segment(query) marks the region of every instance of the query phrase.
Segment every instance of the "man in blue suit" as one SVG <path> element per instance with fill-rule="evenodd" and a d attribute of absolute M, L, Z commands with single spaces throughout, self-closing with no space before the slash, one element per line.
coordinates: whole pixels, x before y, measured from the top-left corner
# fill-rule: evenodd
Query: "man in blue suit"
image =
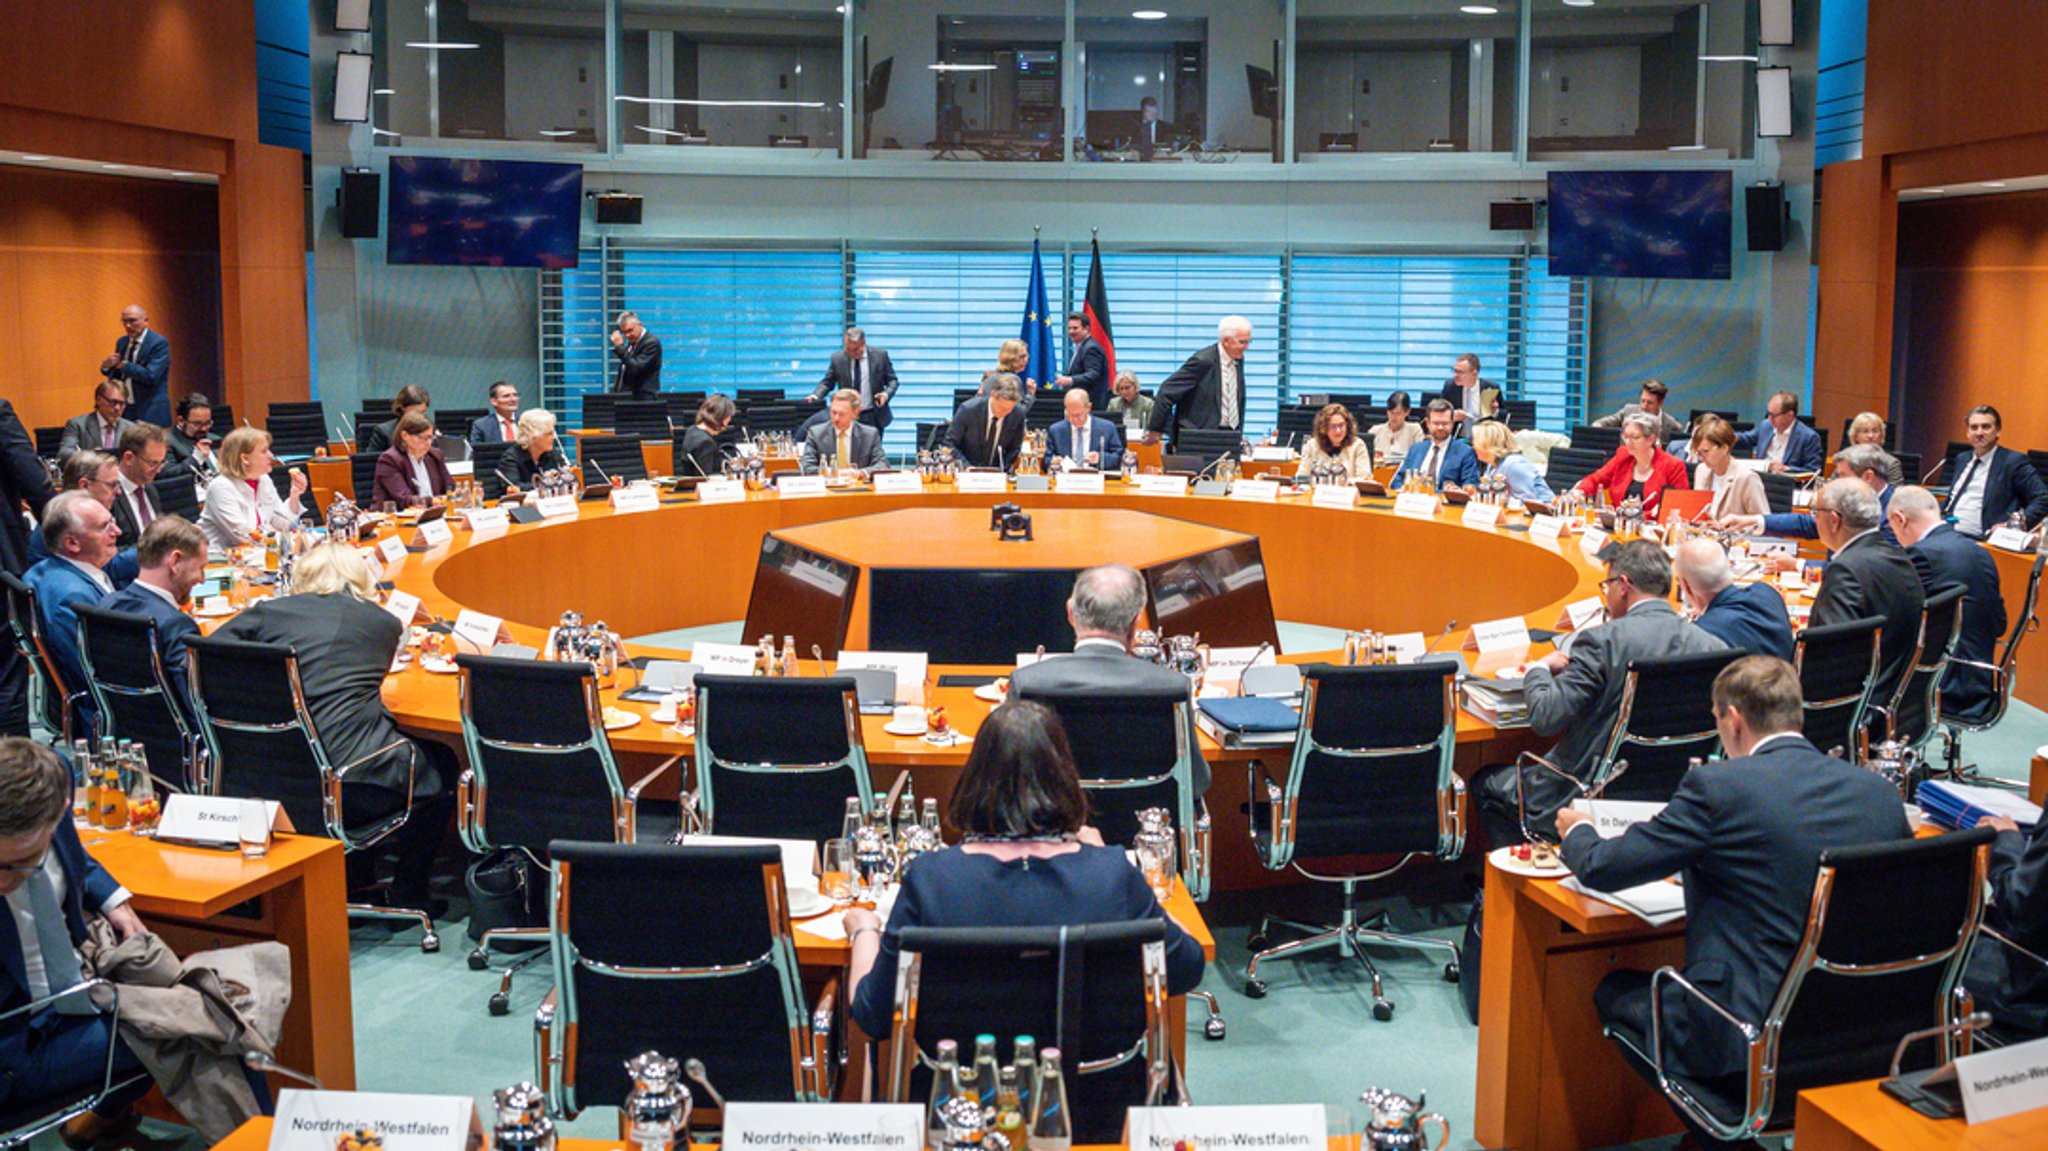
<path fill-rule="evenodd" d="M 128 902 L 128 893 L 83 849 L 72 821 L 73 786 L 69 767 L 52 750 L 24 738 L 0 738 L 0 892 L 9 913 L 0 917 L 0 1012 L 10 1012 L 79 983 L 83 964 L 76 947 L 86 936 L 86 915 L 102 915 L 123 940 L 145 930 Z M 8 1112 L 95 1085 L 106 1075 L 110 1022 L 80 996 L 0 1024 L 0 1109 Z M 139 1088 L 129 1090 L 66 1125 L 67 1142 L 84 1147 L 122 1124 L 127 1107 L 150 1086 L 145 1078 Z M 115 1045 L 115 1076 L 130 1077 L 142 1067 L 125 1043 Z"/>
<path fill-rule="evenodd" d="M 24 578 L 36 595 L 45 647 L 68 692 L 86 691 L 86 681 L 79 652 L 74 605 L 99 603 L 117 591 L 117 579 L 106 570 L 117 555 L 118 529 L 107 507 L 85 491 L 67 491 L 51 499 L 41 527 L 49 554 L 29 569 Z M 83 730 L 89 731 L 97 719 L 89 694 L 76 705 Z"/>
<path fill-rule="evenodd" d="M 492 454 L 501 453 L 505 444 L 516 442 L 519 397 L 517 389 L 507 382 L 499 381 L 492 384 L 488 394 L 491 411 L 473 421 L 466 435 L 468 442 L 481 448 L 488 448 Z"/>
<path fill-rule="evenodd" d="M 1481 473 L 1476 455 L 1467 440 L 1453 438 L 1455 414 L 1450 402 L 1434 398 L 1426 405 L 1424 425 L 1428 437 L 1412 446 L 1395 480 L 1397 486 L 1404 485 L 1409 476 L 1418 473 L 1434 480 L 1440 487 L 1448 485 L 1467 487 L 1477 482 Z"/>
<path fill-rule="evenodd" d="M 1791 661 L 1795 647 L 1790 617 L 1780 592 L 1763 582 L 1737 586 L 1723 547 L 1717 540 L 1695 539 L 1680 546 L 1672 568 L 1685 602 L 1698 612 L 1695 621 L 1701 629 L 1722 640 L 1729 648 Z"/>
<path fill-rule="evenodd" d="M 1947 511 L 1960 533 L 1981 538 L 2003 525 L 2016 513 L 2022 514 L 2029 529 L 2039 525 L 2048 514 L 2048 487 L 2025 454 L 1999 445 L 2003 421 L 1996 408 L 1982 404 L 1968 414 L 1965 431 L 1972 450 L 1951 459 L 1948 473 L 1952 481 Z"/>
<path fill-rule="evenodd" d="M 182 609 L 189 603 L 192 590 L 203 580 L 209 542 L 201 529 L 181 517 L 170 514 L 156 521 L 143 534 L 136 549 L 141 571 L 132 582 L 100 603 L 104 609 L 144 616 L 154 621 L 160 658 L 180 707 L 189 721 L 195 718 L 189 695 L 186 668 L 186 642 L 199 631 L 197 623 Z"/>
<path fill-rule="evenodd" d="M 1612 839 L 1602 839 L 1585 815 L 1567 807 L 1556 815 L 1564 860 L 1574 875 L 1592 889 L 1616 891 L 1683 873 L 1686 913 L 1685 979 L 1744 1023 L 1761 1025 L 1789 968 L 1806 925 L 1820 851 L 1910 838 L 1897 790 L 1872 773 L 1823 754 L 1801 735 L 1802 705 L 1797 673 L 1788 663 L 1771 657 L 1745 656 L 1721 671 L 1712 688 L 1712 708 L 1728 759 L 1687 771 L 1662 813 Z M 1735 1029 L 1690 995 L 1665 994 L 1661 1041 L 1667 1069 L 1717 1086 L 1738 1085 L 1748 1063 Z M 1651 973 L 1619 969 L 1602 980 L 1593 997 L 1602 1024 L 1649 1052 Z"/>
<path fill-rule="evenodd" d="M 1940 685 L 1942 711 L 1970 718 L 1985 709 L 1991 701 L 1993 686 L 1992 667 L 1998 640 L 2005 634 L 2008 619 L 1996 563 L 1983 544 L 1962 535 L 1944 520 L 1935 497 L 1923 487 L 1900 487 L 1888 510 L 1892 527 L 1920 575 L 1927 595 L 1954 585 L 1965 588 L 1962 620 L 1951 663 Z"/>
<path fill-rule="evenodd" d="M 1091 406 L 1106 406 L 1111 391 L 1107 356 L 1101 345 L 1094 340 L 1085 313 L 1069 313 L 1066 329 L 1072 353 L 1065 373 L 1055 379 L 1054 384 L 1063 389 L 1082 388 L 1089 397 Z"/>
<path fill-rule="evenodd" d="M 1066 392 L 1064 399 L 1065 418 L 1049 429 L 1050 452 L 1053 456 L 1067 460 L 1071 465 L 1093 468 L 1119 466 L 1124 448 L 1120 432 L 1113 422 L 1092 415 L 1092 402 L 1088 390 L 1077 385 Z"/>
<path fill-rule="evenodd" d="M 1766 420 L 1752 429 L 1737 434 L 1735 447 L 1739 451 L 1746 451 L 1751 458 L 1768 461 L 1771 472 L 1818 472 L 1823 466 L 1825 453 L 1819 433 L 1798 419 L 1798 398 L 1788 392 L 1780 391 L 1772 395 L 1767 402 Z"/>
<path fill-rule="evenodd" d="M 1888 482 L 1887 476 L 1895 459 L 1876 445 L 1858 444 L 1844 449 L 1835 456 L 1831 479 L 1854 478 L 1864 481 L 1878 497 L 1881 517 L 1886 515 L 1895 489 Z M 1724 517 L 1719 521 L 1721 527 L 1762 535 L 1817 540 L 1820 534 L 1814 517 L 1809 511 L 1760 515 L 1736 515 Z M 1887 539 L 1898 542 L 1888 518 L 1881 522 L 1880 530 Z"/>
<path fill-rule="evenodd" d="M 129 418 L 166 427 L 172 423 L 168 384 L 171 361 L 169 340 L 149 328 L 147 314 L 140 304 L 131 304 L 122 310 L 121 319 L 125 334 L 117 339 L 115 352 L 103 360 L 100 369 L 103 376 L 125 381 L 132 396 Z"/>

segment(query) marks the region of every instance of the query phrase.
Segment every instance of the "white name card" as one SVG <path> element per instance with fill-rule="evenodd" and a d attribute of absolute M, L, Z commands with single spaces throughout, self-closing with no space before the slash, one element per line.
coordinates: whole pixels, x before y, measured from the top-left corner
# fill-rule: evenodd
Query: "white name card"
<path fill-rule="evenodd" d="M 747 497 L 743 481 L 735 479 L 713 479 L 700 482 L 695 489 L 699 502 L 707 504 L 742 501 Z"/>
<path fill-rule="evenodd" d="M 532 505 L 544 519 L 569 518 L 576 518 L 580 516 L 580 508 L 575 495 L 558 495 L 535 500 Z"/>
<path fill-rule="evenodd" d="M 458 460 L 449 459 L 444 461 L 451 478 L 466 478 L 473 477 L 475 473 L 475 461 L 470 459 Z"/>
<path fill-rule="evenodd" d="M 799 475 L 791 473 L 783 473 L 776 478 L 775 487 L 780 496 L 791 498 L 803 498 L 823 496 L 828 493 L 824 478 L 819 475 Z"/>
<path fill-rule="evenodd" d="M 1394 509 L 1396 515 L 1424 518 L 1434 518 L 1437 508 L 1437 497 L 1431 494 L 1417 492 L 1409 493 L 1405 492 L 1396 497 Z"/>
<path fill-rule="evenodd" d="M 1186 494 L 1188 481 L 1185 476 L 1167 475 L 1139 475 L 1134 477 L 1137 494 L 1147 496 L 1182 496 Z"/>
<path fill-rule="evenodd" d="M 1581 537 L 1579 543 L 1580 549 L 1589 557 L 1596 557 L 1599 552 L 1610 540 L 1607 532 L 1597 527 L 1589 527 Z"/>
<path fill-rule="evenodd" d="M 272 829 L 278 829 L 281 805 L 272 801 L 250 800 L 193 793 L 179 793 L 167 796 L 157 830 L 158 839 L 188 843 L 222 846 L 238 844 L 243 803 L 264 803 Z"/>
<path fill-rule="evenodd" d="M 1176 1146 L 1185 1141 L 1190 1151 L 1238 1151 L 1243 1148 L 1258 1148 L 1262 1151 L 1324 1151 L 1328 1144 L 1326 1108 L 1320 1104 L 1290 1104 L 1286 1105 L 1129 1108 L 1127 1115 L 1125 1144 L 1133 1151 L 1175 1151 Z"/>
<path fill-rule="evenodd" d="M 465 1097 L 287 1089 L 279 1093 L 268 1151 L 334 1151 L 343 1138 L 359 1130 L 378 1135 L 383 1151 L 462 1151 L 481 1144 L 484 1137 L 475 1114 L 473 1099 Z"/>
<path fill-rule="evenodd" d="M 1600 621 L 1605 609 L 1605 605 L 1602 599 L 1596 596 L 1568 603 L 1564 610 L 1564 623 L 1570 631 L 1580 631 Z"/>
<path fill-rule="evenodd" d="M 955 477 L 956 489 L 963 494 L 1000 494 L 1008 491 L 1008 476 L 1000 471 L 969 470 L 958 473 Z"/>
<path fill-rule="evenodd" d="M 1494 528 L 1500 521 L 1503 509 L 1500 505 L 1476 502 L 1466 503 L 1461 518 L 1463 523 L 1468 526 Z"/>
<path fill-rule="evenodd" d="M 699 642 L 692 646 L 690 661 L 699 665 L 703 674 L 722 675 L 749 675 L 753 673 L 755 648 L 744 644 L 732 644 L 709 642 Z"/>
<path fill-rule="evenodd" d="M 476 652 L 487 653 L 502 639 L 509 640 L 502 618 L 464 608 L 459 614 L 453 626 L 453 633 L 459 644 L 466 643 Z"/>
<path fill-rule="evenodd" d="M 1256 462 L 1286 462 L 1294 459 L 1294 453 L 1291 447 L 1284 445 L 1259 445 L 1252 448 L 1251 459 Z"/>
<path fill-rule="evenodd" d="M 418 596 L 398 589 L 392 589 L 388 594 L 384 608 L 400 622 L 402 626 L 410 626 L 420 614 L 421 601 Z"/>
<path fill-rule="evenodd" d="M 2034 550 L 2034 537 L 2031 533 L 2008 527 L 1998 527 L 1991 532 L 1987 542 L 1992 546 L 2007 550 L 2021 552 L 2030 552 Z"/>
<path fill-rule="evenodd" d="M 1243 674 L 1248 667 L 1273 665 L 1277 663 L 1277 655 L 1271 645 L 1263 644 L 1255 646 L 1212 648 L 1204 685 L 1217 684 L 1232 694 L 1238 694 Z"/>
<path fill-rule="evenodd" d="M 1526 649 L 1531 643 L 1525 620 L 1519 616 L 1474 624 L 1465 646 L 1469 650 L 1476 650 L 1482 654 L 1492 654 L 1519 648 Z"/>
<path fill-rule="evenodd" d="M 1311 488 L 1311 505 L 1317 507 L 1340 508 L 1348 509 L 1356 507 L 1357 493 L 1355 488 L 1349 484 L 1319 484 Z"/>
<path fill-rule="evenodd" d="M 505 530 L 509 527 L 509 511 L 503 507 L 470 509 L 464 518 L 468 527 L 473 533 L 484 533 Z"/>
<path fill-rule="evenodd" d="M 1529 533 L 1532 538 L 1544 539 L 1554 541 L 1559 538 L 1565 527 L 1565 520 L 1559 516 L 1538 514 L 1531 519 Z"/>
<path fill-rule="evenodd" d="M 1774 555 L 1793 556 L 1797 554 L 1797 542 L 1791 539 L 1753 537 L 1747 540 L 1747 555 L 1752 558 Z"/>
<path fill-rule="evenodd" d="M 924 1144 L 924 1108 L 918 1104 L 851 1104 L 847 1103 L 773 1104 L 732 1102 L 725 1108 L 722 1145 L 730 1151 L 786 1151 L 790 1148 L 856 1147 L 867 1151 L 918 1151 Z"/>
<path fill-rule="evenodd" d="M 872 490 L 877 494 L 906 495 L 920 495 L 923 490 L 923 479 L 918 473 L 910 471 L 892 471 L 871 476 Z"/>
<path fill-rule="evenodd" d="M 1637 824 L 1649 821 L 1663 811 L 1666 805 L 1660 802 L 1627 801 L 1599 799 L 1595 800 L 1573 800 L 1573 809 L 1590 817 L 1596 832 L 1603 838 L 1615 838 Z"/>
<path fill-rule="evenodd" d="M 420 524 L 414 533 L 413 545 L 430 548 L 447 545 L 453 541 L 453 531 L 445 518 Z"/>
<path fill-rule="evenodd" d="M 1055 482 L 1055 489 L 1061 493 L 1102 495 L 1105 491 L 1105 475 L 1100 471 L 1087 471 L 1083 472 L 1063 472 L 1058 475 Z"/>
<path fill-rule="evenodd" d="M 920 652 L 840 651 L 835 669 L 841 673 L 854 669 L 872 669 L 893 671 L 896 678 L 896 702 L 903 704 L 922 704 L 924 700 L 924 688 L 928 666 L 928 654 Z"/>
<path fill-rule="evenodd" d="M 377 553 L 380 559 L 387 564 L 402 560 L 406 554 L 406 543 L 402 537 L 394 535 L 381 541 L 377 546 Z"/>
<path fill-rule="evenodd" d="M 610 502 L 615 512 L 622 513 L 642 512 L 658 509 L 660 505 L 659 490 L 649 485 L 632 485 L 627 487 L 614 489 L 609 496 Z"/>
<path fill-rule="evenodd" d="M 2048 1040 L 2037 1040 L 1984 1051 L 1957 1059 L 1954 1065 L 1960 1088 L 1967 1123 L 1976 1124 L 2048 1106 Z"/>
<path fill-rule="evenodd" d="M 1261 479 L 1239 479 L 1232 483 L 1227 497 L 1238 501 L 1271 503 L 1277 501 L 1280 486 L 1276 481 Z"/>

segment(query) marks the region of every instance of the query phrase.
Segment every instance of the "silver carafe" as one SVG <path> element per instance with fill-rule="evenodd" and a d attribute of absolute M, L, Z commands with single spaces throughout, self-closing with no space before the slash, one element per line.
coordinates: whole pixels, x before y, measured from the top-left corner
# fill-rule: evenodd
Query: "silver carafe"
<path fill-rule="evenodd" d="M 494 1098 L 498 1116 L 492 1135 L 494 1151 L 555 1151 L 557 1135 L 553 1121 L 546 1112 L 544 1095 L 539 1088 L 529 1082 L 523 1082 L 495 1091 Z"/>
<path fill-rule="evenodd" d="M 1924 764 L 1918 752 L 1902 741 L 1887 739 L 1870 749 L 1865 766 L 1885 779 L 1898 789 L 1904 802 L 1913 802 Z"/>
<path fill-rule="evenodd" d="M 1359 1099 L 1369 1109 L 1361 1144 L 1362 1151 L 1430 1151 L 1430 1146 L 1423 1134 L 1422 1124 L 1434 1121 L 1440 1131 L 1436 1148 L 1440 1149 L 1448 1144 L 1449 1128 L 1447 1119 L 1439 1113 L 1422 1113 L 1427 1093 L 1413 1100 L 1394 1092 L 1375 1087 L 1364 1092 Z"/>
<path fill-rule="evenodd" d="M 625 1101 L 620 1117 L 630 1151 L 674 1151 L 679 1141 L 686 1146 L 693 1104 L 691 1092 L 682 1081 L 678 1062 L 650 1050 L 627 1061 L 625 1069 L 633 1085 Z"/>
<path fill-rule="evenodd" d="M 944 1151 L 1011 1151 L 1008 1138 L 990 1127 L 992 1115 L 972 1099 L 955 1095 L 939 1105 L 939 1117 L 945 1129 Z"/>

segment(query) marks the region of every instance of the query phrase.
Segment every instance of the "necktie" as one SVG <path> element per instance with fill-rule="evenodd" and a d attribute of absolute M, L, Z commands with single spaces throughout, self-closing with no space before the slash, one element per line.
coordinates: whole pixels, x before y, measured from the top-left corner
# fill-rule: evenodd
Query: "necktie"
<path fill-rule="evenodd" d="M 1425 462 L 1424 474 L 1433 482 L 1437 479 L 1438 459 L 1440 446 L 1433 442 Z"/>
<path fill-rule="evenodd" d="M 1967 489 L 1979 461 L 1973 453 L 1959 480 L 1952 489 L 1950 504 L 1951 512 L 1959 502 Z"/>
<path fill-rule="evenodd" d="M 1088 450 L 1088 426 L 1073 427 L 1073 441 L 1071 457 L 1076 463 L 1085 463 Z"/>
<path fill-rule="evenodd" d="M 81 981 L 82 965 L 74 945 L 53 883 L 46 869 L 39 869 L 30 876 L 27 886 L 46 978 L 51 993 L 61 991 Z M 83 995 L 61 1000 L 55 1009 L 62 1014 L 87 1015 L 97 1013 Z"/>
<path fill-rule="evenodd" d="M 1241 361 L 1229 361 L 1232 370 L 1223 374 L 1219 425 L 1225 429 L 1235 429 L 1238 425 L 1238 380 L 1241 369 Z"/>
<path fill-rule="evenodd" d="M 856 385 L 860 395 L 860 407 L 863 411 L 871 406 L 871 397 L 865 357 L 855 362 L 854 369 Z"/>
<path fill-rule="evenodd" d="M 837 433 L 837 467 L 842 470 L 850 468 L 849 445 L 849 432 L 842 430 Z"/>
<path fill-rule="evenodd" d="M 511 442 L 515 440 L 515 431 L 513 422 L 508 418 L 501 416 L 500 418 L 502 439 L 506 442 Z"/>
<path fill-rule="evenodd" d="M 985 436 L 984 453 L 984 463 L 993 464 L 997 447 L 997 436 L 1000 420 L 991 409 L 990 419 Z"/>
<path fill-rule="evenodd" d="M 114 449 L 116 444 L 115 425 L 103 422 L 103 447 L 110 451 Z"/>
<path fill-rule="evenodd" d="M 137 486 L 131 494 L 139 530 L 145 530 L 153 523 L 153 513 L 149 505 L 146 489 Z"/>

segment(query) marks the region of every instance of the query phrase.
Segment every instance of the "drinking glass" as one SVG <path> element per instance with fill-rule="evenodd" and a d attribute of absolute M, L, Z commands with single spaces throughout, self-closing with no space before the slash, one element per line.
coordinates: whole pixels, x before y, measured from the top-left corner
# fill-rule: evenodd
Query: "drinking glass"
<path fill-rule="evenodd" d="M 853 889 L 854 853 L 851 841 L 844 838 L 834 838 L 825 841 L 821 858 L 820 889 L 832 902 L 837 910 L 852 905 L 854 893 Z"/>
<path fill-rule="evenodd" d="M 271 845 L 271 825 L 269 808 L 265 802 L 260 800 L 243 800 L 239 808 L 238 831 L 243 858 L 260 859 L 267 855 Z"/>

